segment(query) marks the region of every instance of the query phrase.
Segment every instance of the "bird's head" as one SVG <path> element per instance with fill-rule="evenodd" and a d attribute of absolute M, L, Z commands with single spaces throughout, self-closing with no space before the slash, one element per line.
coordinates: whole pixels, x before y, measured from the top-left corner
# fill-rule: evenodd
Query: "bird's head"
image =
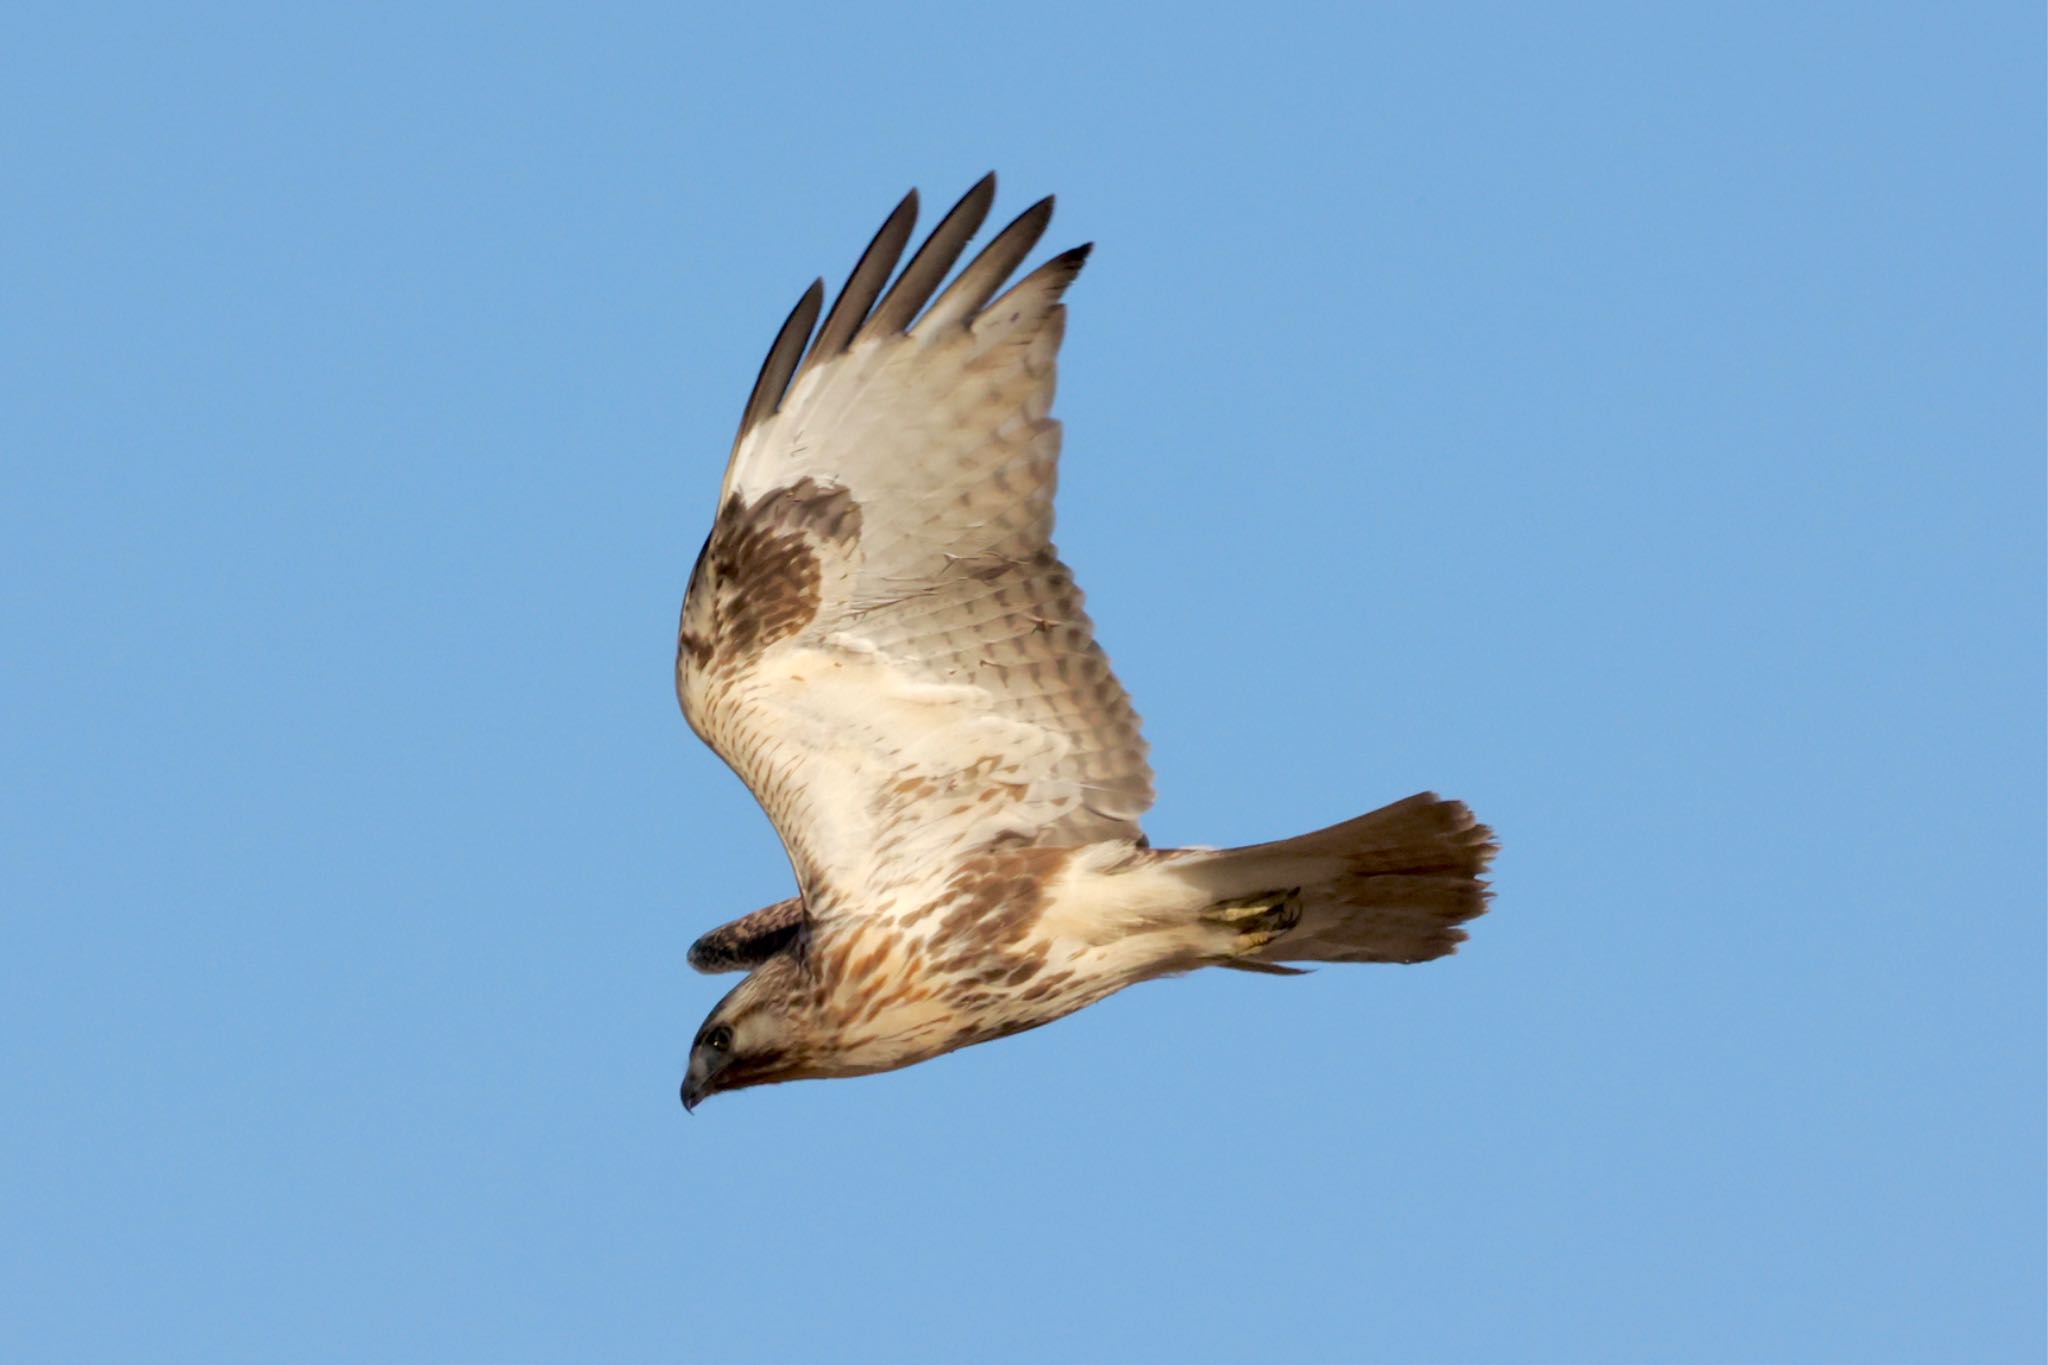
<path fill-rule="evenodd" d="M 714 1007 L 695 1036 L 681 1090 L 682 1103 L 689 1111 L 711 1094 L 816 1075 L 809 1065 L 808 1027 L 811 994 L 799 955 L 786 950 L 767 959 Z"/>

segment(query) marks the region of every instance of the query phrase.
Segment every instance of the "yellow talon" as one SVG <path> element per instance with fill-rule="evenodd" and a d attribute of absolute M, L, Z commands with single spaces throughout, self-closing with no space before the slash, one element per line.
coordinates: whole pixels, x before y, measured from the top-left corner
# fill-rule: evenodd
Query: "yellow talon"
<path fill-rule="evenodd" d="M 1299 888 L 1278 893 L 1272 892 L 1215 903 L 1204 914 L 1207 919 L 1241 930 L 1237 950 L 1242 953 L 1254 952 L 1283 935 L 1299 921 L 1301 910 Z"/>

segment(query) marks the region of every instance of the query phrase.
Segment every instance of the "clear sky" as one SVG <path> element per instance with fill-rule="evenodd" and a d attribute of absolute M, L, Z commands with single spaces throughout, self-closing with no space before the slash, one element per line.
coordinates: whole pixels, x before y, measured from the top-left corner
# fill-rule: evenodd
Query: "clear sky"
<path fill-rule="evenodd" d="M 1724 5 L 73 5 L 15 11 L 0 42 L 0 553 L 4 951 L 0 951 L 0 1355 L 12 1360 L 853 1361 L 2039 1361 L 2043 1351 L 2043 28 L 2039 5 L 1772 4 Z M 814 274 L 838 278 L 906 187 L 937 208 L 995 167 L 1006 214 L 1058 192 L 1045 250 L 1100 244 L 1073 293 L 1058 410 L 1068 423 L 1059 537 L 1154 744 L 1157 843 L 1239 843 L 1296 833 L 1428 787 L 1466 798 L 1502 836 L 1495 909 L 1453 960 L 1277 980 L 1219 973 L 1139 988 L 1052 1028 L 892 1075 L 676 1103 L 688 1040 L 729 982 L 685 970 L 695 933 L 791 889 L 770 825 L 678 716 L 669 681 L 676 610 L 748 383 L 782 314 Z"/>

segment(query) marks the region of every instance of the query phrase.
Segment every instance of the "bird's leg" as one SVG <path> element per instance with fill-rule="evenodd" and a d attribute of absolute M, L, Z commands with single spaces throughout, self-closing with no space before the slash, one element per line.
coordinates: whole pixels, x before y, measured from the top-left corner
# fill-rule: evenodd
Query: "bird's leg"
<path fill-rule="evenodd" d="M 1202 918 L 1237 931 L 1236 952 L 1243 954 L 1255 952 L 1291 930 L 1299 921 L 1301 914 L 1301 900 L 1299 887 L 1217 902 L 1202 913 Z"/>

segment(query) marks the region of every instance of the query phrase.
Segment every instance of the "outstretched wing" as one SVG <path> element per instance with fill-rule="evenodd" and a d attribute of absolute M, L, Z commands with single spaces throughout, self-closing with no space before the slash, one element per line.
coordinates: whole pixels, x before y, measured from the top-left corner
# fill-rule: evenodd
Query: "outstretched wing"
<path fill-rule="evenodd" d="M 954 855 L 997 844 L 1063 845 L 1142 837 L 1138 824 L 1153 792 L 1137 717 L 1096 642 L 1072 576 L 1050 542 L 1060 426 L 1049 417 L 1064 316 L 1059 297 L 1084 263 L 1087 247 L 1055 256 L 998 298 L 994 296 L 1043 233 L 1053 201 L 1042 200 L 1009 225 L 929 304 L 986 214 L 995 189 L 991 175 L 961 199 L 884 293 L 916 214 L 914 191 L 885 222 L 813 339 L 823 286 L 814 283 L 779 334 L 749 400 L 725 479 L 716 523 L 693 574 L 682 615 L 677 682 L 685 716 L 755 793 L 784 840 L 813 916 L 859 901 L 948 872 Z"/>

